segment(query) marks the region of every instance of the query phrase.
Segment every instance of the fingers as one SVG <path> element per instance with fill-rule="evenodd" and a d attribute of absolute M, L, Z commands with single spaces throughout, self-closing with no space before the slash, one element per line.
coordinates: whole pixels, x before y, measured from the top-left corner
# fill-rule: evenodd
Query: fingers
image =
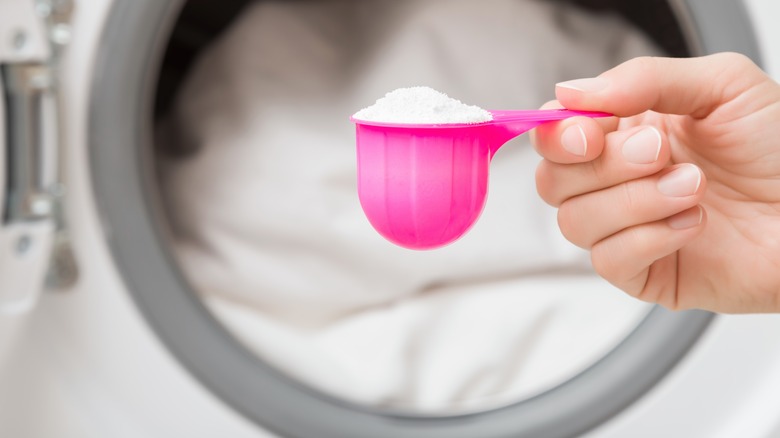
<path fill-rule="evenodd" d="M 655 127 L 647 126 L 639 126 L 625 131 L 613 132 L 606 136 L 604 150 L 598 158 L 589 162 L 573 164 L 563 164 L 544 159 L 537 168 L 536 177 L 537 190 L 544 201 L 556 207 L 568 199 L 583 194 L 599 190 L 656 173 L 668 163 L 670 156 L 670 149 L 667 137 Z"/>
<path fill-rule="evenodd" d="M 601 154 L 604 144 L 604 133 L 614 131 L 617 127 L 618 119 L 613 117 L 595 119 L 587 117 L 574 117 L 558 122 L 546 123 L 531 131 L 531 141 L 538 153 L 547 159 L 560 163 L 578 163 L 593 160 Z M 541 107 L 545 109 L 562 108 L 558 101 L 551 101 Z"/>
<path fill-rule="evenodd" d="M 671 309 L 680 308 L 677 298 L 677 251 L 696 238 L 704 229 L 706 221 L 705 209 L 697 205 L 665 219 L 628 228 L 597 243 L 591 250 L 591 260 L 596 272 L 615 286 L 642 300 L 657 303 Z"/>
<path fill-rule="evenodd" d="M 720 105 L 734 99 L 763 79 L 763 73 L 748 57 L 733 53 L 721 53 L 704 57 L 683 59 L 677 58 L 643 57 L 632 59 L 595 78 L 580 79 L 556 84 L 556 96 L 563 106 L 571 109 L 605 111 L 621 117 L 639 114 L 649 110 L 663 113 L 691 115 L 695 117 L 705 117 Z"/>
<path fill-rule="evenodd" d="M 592 120 L 598 123 L 601 127 L 604 133 L 612 132 L 617 129 L 620 120 L 616 117 L 598 117 L 596 118 L 586 118 L 584 119 Z M 565 107 L 557 100 L 551 100 L 542 105 L 539 109 L 562 109 Z M 555 126 L 558 122 L 551 122 L 541 126 Z M 531 135 L 533 135 L 534 131 L 531 131 Z"/>
<path fill-rule="evenodd" d="M 628 228 L 661 220 L 667 218 L 697 205 L 702 199 L 705 191 L 706 181 L 699 168 L 691 164 L 679 164 L 647 177 L 628 181 L 618 185 L 572 198 L 560 205 L 558 212 L 558 224 L 564 236 L 574 244 L 583 248 L 590 249 L 597 243 Z"/>

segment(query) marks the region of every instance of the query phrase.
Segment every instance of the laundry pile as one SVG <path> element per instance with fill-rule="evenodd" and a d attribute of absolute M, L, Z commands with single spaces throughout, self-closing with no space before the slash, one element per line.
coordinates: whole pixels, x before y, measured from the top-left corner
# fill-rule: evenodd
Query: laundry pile
<path fill-rule="evenodd" d="M 630 57 L 659 53 L 644 36 L 616 17 L 592 15 L 564 3 L 511 0 L 370 2 L 354 1 L 255 2 L 197 61 L 159 132 L 162 140 L 176 142 L 193 153 L 183 157 L 160 156 L 160 181 L 173 230 L 177 256 L 188 279 L 222 323 L 253 351 L 283 372 L 315 388 L 359 403 L 429 411 L 467 410 L 502 404 L 538 393 L 565 380 L 596 361 L 625 337 L 649 309 L 613 288 L 592 274 L 587 253 L 564 240 L 556 227 L 556 211 L 539 200 L 534 185 L 534 171 L 539 159 L 524 135 L 500 149 L 491 167 L 490 200 L 477 226 L 459 242 L 437 251 L 414 252 L 389 244 L 372 229 L 362 212 L 356 194 L 354 127 L 347 118 L 391 89 L 423 84 L 486 109 L 532 109 L 553 98 L 555 82 L 594 75 Z"/>

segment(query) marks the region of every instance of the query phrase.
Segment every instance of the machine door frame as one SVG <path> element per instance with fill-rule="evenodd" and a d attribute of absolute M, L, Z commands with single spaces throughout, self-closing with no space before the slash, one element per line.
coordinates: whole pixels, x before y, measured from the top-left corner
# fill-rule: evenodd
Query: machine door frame
<path fill-rule="evenodd" d="M 656 307 L 619 346 L 581 374 L 543 394 L 499 409 L 460 415 L 422 416 L 356 406 L 305 387 L 259 359 L 223 328 L 188 285 L 167 244 L 168 236 L 152 174 L 152 112 L 156 80 L 163 52 L 183 0 L 116 0 L 111 8 L 98 51 L 91 87 L 88 131 L 91 173 L 96 198 L 113 258 L 132 297 L 150 325 L 179 361 L 217 396 L 257 424 L 284 437 L 351 438 L 394 438 L 406 436 L 425 438 L 574 437 L 610 419 L 655 386 L 679 362 L 707 328 L 714 315 L 701 311 L 671 312 Z M 732 0 L 675 0 L 676 8 L 682 8 L 681 23 L 697 35 L 703 52 L 742 51 L 759 62 L 757 45 L 743 4 Z"/>

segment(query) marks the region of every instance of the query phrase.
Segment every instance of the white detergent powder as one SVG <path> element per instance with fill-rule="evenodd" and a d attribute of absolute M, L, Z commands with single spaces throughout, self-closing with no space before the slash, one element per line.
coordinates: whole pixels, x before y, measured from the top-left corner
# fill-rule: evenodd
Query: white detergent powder
<path fill-rule="evenodd" d="M 460 123 L 469 124 L 485 122 L 492 120 L 492 115 L 487 111 L 477 106 L 465 104 L 429 87 L 419 86 L 397 89 L 388 93 L 374 104 L 355 113 L 352 117 L 359 120 L 389 123 L 418 124 L 447 124 Z"/>

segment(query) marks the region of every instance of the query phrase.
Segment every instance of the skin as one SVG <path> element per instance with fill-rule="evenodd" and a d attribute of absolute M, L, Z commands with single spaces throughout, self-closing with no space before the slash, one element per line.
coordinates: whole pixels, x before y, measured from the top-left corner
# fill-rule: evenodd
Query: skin
<path fill-rule="evenodd" d="M 635 58 L 597 77 L 563 83 L 556 86 L 556 100 L 544 106 L 608 112 L 617 117 L 594 119 L 578 117 L 538 127 L 532 135 L 534 146 L 543 158 L 536 173 L 538 193 L 547 203 L 558 208 L 558 224 L 565 238 L 590 252 L 595 272 L 632 296 L 676 310 L 697 308 L 724 313 L 780 312 L 780 86 L 743 55 L 726 53 L 691 59 Z M 629 149 L 626 140 L 639 133 Z M 659 183 L 667 174 L 681 171 Z"/>

